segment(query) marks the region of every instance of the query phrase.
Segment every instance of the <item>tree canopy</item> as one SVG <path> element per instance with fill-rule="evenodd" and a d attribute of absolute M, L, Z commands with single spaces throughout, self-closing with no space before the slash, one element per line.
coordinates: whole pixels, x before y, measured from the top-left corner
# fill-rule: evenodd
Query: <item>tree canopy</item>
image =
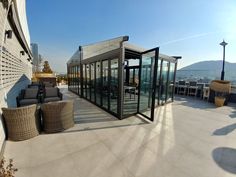
<path fill-rule="evenodd" d="M 48 61 L 44 61 L 43 70 L 41 70 L 45 73 L 53 73 L 53 71 L 51 69 Z"/>

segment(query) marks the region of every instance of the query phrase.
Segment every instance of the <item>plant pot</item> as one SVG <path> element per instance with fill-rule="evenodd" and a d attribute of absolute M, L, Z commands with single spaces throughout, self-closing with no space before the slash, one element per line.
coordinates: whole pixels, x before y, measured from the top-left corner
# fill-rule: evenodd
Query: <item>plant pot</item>
<path fill-rule="evenodd" d="M 215 105 L 218 107 L 222 107 L 224 105 L 225 99 L 224 97 L 215 97 Z"/>

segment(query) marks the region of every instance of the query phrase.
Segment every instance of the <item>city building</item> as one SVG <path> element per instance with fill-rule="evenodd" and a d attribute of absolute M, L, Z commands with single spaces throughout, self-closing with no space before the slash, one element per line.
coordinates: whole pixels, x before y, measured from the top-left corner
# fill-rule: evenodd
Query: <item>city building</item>
<path fill-rule="evenodd" d="M 33 72 L 36 72 L 37 70 L 38 63 L 39 59 L 38 44 L 34 43 L 31 43 L 31 48 L 33 59 Z"/>
<path fill-rule="evenodd" d="M 123 36 L 117 38 L 89 45 L 81 46 L 79 48 L 67 63 L 68 71 L 68 86 L 71 91 L 99 106 L 120 119 L 136 114 L 140 114 L 153 121 L 154 117 L 154 110 L 156 106 L 165 104 L 167 102 L 173 101 L 174 88 L 177 63 L 178 57 L 172 57 L 165 55 L 159 53 L 159 47 L 147 50 L 128 43 L 128 36 Z"/>
<path fill-rule="evenodd" d="M 27 86 L 30 82 L 32 75 L 32 54 L 30 48 L 30 37 L 28 29 L 26 14 L 26 7 L 25 0 L 5 0 L 0 2 L 0 64 L 0 107 L 16 107 L 16 98 L 21 90 Z M 0 148 L 4 143 L 5 139 L 5 135 L 2 123 L 0 120 Z"/>
<path fill-rule="evenodd" d="M 33 72 L 40 72 L 42 68 L 42 64 L 43 58 L 41 54 L 39 54 L 39 51 L 38 44 L 34 43 L 31 43 L 31 48 L 33 59 L 33 67 L 32 65 L 33 69 Z"/>

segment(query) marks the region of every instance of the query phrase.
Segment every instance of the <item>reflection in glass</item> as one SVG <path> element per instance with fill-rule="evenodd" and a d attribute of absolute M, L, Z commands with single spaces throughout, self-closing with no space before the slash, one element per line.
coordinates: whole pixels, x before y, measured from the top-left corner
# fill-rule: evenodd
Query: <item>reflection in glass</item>
<path fill-rule="evenodd" d="M 111 89 L 110 98 L 110 111 L 115 112 L 113 113 L 117 113 L 117 109 L 118 93 L 118 59 L 114 59 L 112 60 L 111 61 L 111 81 L 110 88 L 111 86 L 110 91 Z"/>
<path fill-rule="evenodd" d="M 141 75 L 140 82 L 140 96 L 139 109 L 141 113 L 149 117 L 151 117 L 151 112 L 152 94 L 153 76 L 154 69 L 155 55 L 155 51 L 153 51 L 142 55 Z"/>
<path fill-rule="evenodd" d="M 172 101 L 173 93 L 174 89 L 173 91 L 174 87 L 174 77 L 175 63 L 170 63 L 169 76 L 169 80 L 167 86 L 168 84 L 167 90 L 168 88 L 167 95 L 167 101 Z"/>
<path fill-rule="evenodd" d="M 86 85 L 87 87 L 86 74 L 86 66 L 84 63 L 83 68 L 83 95 L 85 98 L 87 94 L 85 93 L 87 93 L 86 88 L 87 88 Z"/>
<path fill-rule="evenodd" d="M 163 61 L 162 66 L 161 78 L 160 85 L 160 98 L 161 104 L 165 103 L 166 101 L 167 84 L 168 78 L 168 72 L 169 62 L 165 61 Z"/>
<path fill-rule="evenodd" d="M 86 98 L 90 100 L 90 84 L 91 86 L 90 81 L 90 68 L 88 63 L 86 66 L 86 78 L 87 82 L 85 83 L 87 83 L 87 87 L 86 90 L 87 94 Z"/>
<path fill-rule="evenodd" d="M 77 75 L 78 80 L 77 81 L 78 85 L 78 89 L 76 90 L 78 90 L 78 94 L 81 95 L 81 86 L 80 77 L 81 79 L 80 74 L 80 68 L 78 65 L 77 68 L 78 66 Z"/>
<path fill-rule="evenodd" d="M 123 115 L 125 116 L 137 113 L 138 101 L 138 93 L 139 75 L 139 66 L 140 58 L 135 58 L 135 55 L 134 58 L 130 58 L 126 60 L 124 70 L 124 93 L 123 97 L 124 101 L 123 102 Z"/>
<path fill-rule="evenodd" d="M 101 105 L 101 70 L 100 61 L 98 62 L 96 62 L 96 104 Z"/>
<path fill-rule="evenodd" d="M 91 65 L 90 63 L 91 75 L 90 81 L 91 85 L 91 101 L 94 102 L 95 102 L 95 78 L 94 74 L 95 76 L 94 67 L 95 64 L 93 62 Z"/>
<path fill-rule="evenodd" d="M 104 61 L 102 61 L 102 85 L 103 83 L 102 88 L 102 106 L 107 109 L 108 109 L 108 98 L 109 90 L 108 75 L 108 61 L 106 60 Z"/>

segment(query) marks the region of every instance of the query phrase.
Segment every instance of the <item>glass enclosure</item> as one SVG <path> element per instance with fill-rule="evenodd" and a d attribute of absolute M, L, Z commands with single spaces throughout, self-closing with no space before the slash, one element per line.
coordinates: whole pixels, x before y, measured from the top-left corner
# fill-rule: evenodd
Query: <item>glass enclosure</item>
<path fill-rule="evenodd" d="M 123 59 L 121 53 L 113 54 L 112 56 L 98 57 L 92 60 L 82 60 L 76 64 L 68 64 L 67 68 L 68 76 L 68 89 L 73 92 L 86 99 L 121 119 L 136 114 L 140 114 L 151 120 L 155 117 L 154 112 L 155 107 L 167 103 L 165 102 L 173 101 L 173 94 L 177 61 L 173 58 L 167 58 L 159 56 L 159 47 L 151 50 L 142 52 L 133 51 L 124 48 L 124 52 Z"/>

